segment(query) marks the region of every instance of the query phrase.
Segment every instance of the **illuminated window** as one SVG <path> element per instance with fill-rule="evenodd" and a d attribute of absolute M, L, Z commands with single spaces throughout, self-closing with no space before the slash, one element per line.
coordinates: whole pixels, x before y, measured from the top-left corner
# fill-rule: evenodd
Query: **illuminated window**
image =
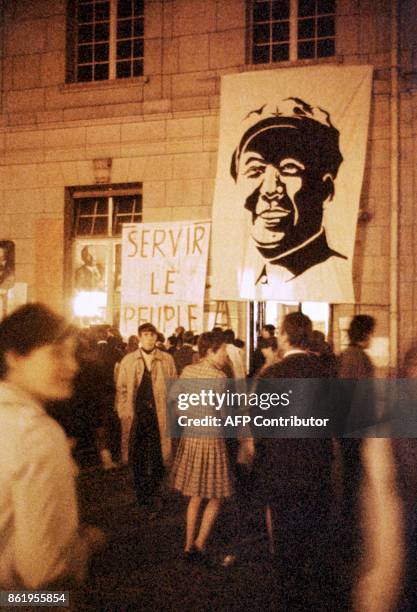
<path fill-rule="evenodd" d="M 294 302 L 284 304 L 272 301 L 266 301 L 264 309 L 264 317 L 265 323 L 272 324 L 279 330 L 283 318 L 290 313 L 300 311 L 309 316 L 313 324 L 313 328 L 322 332 L 327 336 L 329 332 L 330 324 L 330 308 L 328 303 L 314 302 L 304 302 L 300 303 Z"/>
<path fill-rule="evenodd" d="M 89 82 L 136 77 L 143 75 L 144 49 L 144 0 L 71 0 L 69 4 L 68 27 L 68 60 L 67 82 Z"/>
<path fill-rule="evenodd" d="M 335 56 L 335 24 L 336 0 L 250 0 L 250 55 L 252 63 L 258 64 Z"/>
<path fill-rule="evenodd" d="M 142 191 L 140 183 L 73 188 L 68 190 L 69 210 L 68 218 L 71 215 L 71 246 L 70 279 L 72 312 L 79 324 L 84 325 L 103 323 L 118 325 L 120 309 L 121 274 L 121 236 L 123 223 L 137 223 L 142 221 Z"/>
<path fill-rule="evenodd" d="M 330 309 L 328 303 L 316 302 L 303 302 L 301 305 L 301 311 L 310 318 L 313 324 L 313 328 L 324 333 L 326 337 L 329 333 L 330 319 Z"/>

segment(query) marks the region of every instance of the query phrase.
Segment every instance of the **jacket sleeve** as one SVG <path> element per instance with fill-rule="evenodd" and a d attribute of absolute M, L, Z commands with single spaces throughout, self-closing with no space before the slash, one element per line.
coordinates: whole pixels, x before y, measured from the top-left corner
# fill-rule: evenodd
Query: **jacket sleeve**
<path fill-rule="evenodd" d="M 366 367 L 366 356 L 361 352 L 351 353 L 347 351 L 339 356 L 338 371 L 339 378 L 348 379 L 365 379 L 369 377 L 369 368 Z"/>
<path fill-rule="evenodd" d="M 56 424 L 45 419 L 41 426 L 28 430 L 22 439 L 25 452 L 16 461 L 16 475 L 13 487 L 15 551 L 15 571 L 26 588 L 36 589 L 72 574 L 75 557 L 79 559 L 84 566 L 87 561 L 88 549 L 78 534 L 78 514 L 74 475 L 74 466 L 64 434 Z"/>
<path fill-rule="evenodd" d="M 167 375 L 169 379 L 177 379 L 178 377 L 177 371 L 173 357 L 171 355 L 167 355 L 169 358 L 167 365 Z"/>
<path fill-rule="evenodd" d="M 354 379 L 356 374 L 354 370 L 352 360 L 348 354 L 343 353 L 339 356 L 337 365 L 338 373 L 338 377 L 344 379 Z"/>

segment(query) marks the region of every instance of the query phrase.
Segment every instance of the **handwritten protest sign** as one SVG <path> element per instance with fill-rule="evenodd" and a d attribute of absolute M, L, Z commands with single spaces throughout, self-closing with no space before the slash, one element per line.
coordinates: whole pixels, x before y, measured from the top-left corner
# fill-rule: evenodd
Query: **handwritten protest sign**
<path fill-rule="evenodd" d="M 141 323 L 150 322 L 160 331 L 166 335 L 172 334 L 176 327 L 182 326 L 187 330 L 202 331 L 204 300 L 210 225 L 208 221 L 201 222 L 179 222 L 128 224 L 123 226 L 122 241 L 121 332 L 125 337 L 137 333 L 137 328 Z"/>

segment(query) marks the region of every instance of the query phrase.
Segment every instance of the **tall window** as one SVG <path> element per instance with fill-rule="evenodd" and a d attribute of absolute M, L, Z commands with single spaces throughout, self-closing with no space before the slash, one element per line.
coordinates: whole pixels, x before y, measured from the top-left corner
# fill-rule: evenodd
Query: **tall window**
<path fill-rule="evenodd" d="M 117 325 L 119 321 L 121 282 L 121 236 L 123 223 L 137 223 L 142 221 L 142 192 L 140 183 L 115 185 L 100 187 L 95 186 L 69 189 L 72 223 L 71 280 L 73 313 L 80 324 L 105 323 Z"/>
<path fill-rule="evenodd" d="M 326 57 L 335 56 L 335 22 L 336 0 L 251 0 L 250 7 L 250 37 L 251 61 L 255 64 Z"/>
<path fill-rule="evenodd" d="M 144 0 L 70 0 L 69 4 L 68 27 L 68 69 L 67 80 L 71 82 L 88 82 L 135 77 L 143 75 L 144 50 Z"/>

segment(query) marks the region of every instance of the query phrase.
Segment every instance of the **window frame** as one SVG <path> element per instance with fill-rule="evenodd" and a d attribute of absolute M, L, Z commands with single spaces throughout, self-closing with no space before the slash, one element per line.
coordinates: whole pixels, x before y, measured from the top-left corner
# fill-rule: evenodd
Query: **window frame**
<path fill-rule="evenodd" d="M 109 57 L 108 62 L 102 61 L 95 61 L 94 55 L 91 62 L 79 63 L 78 58 L 78 33 L 77 8 L 79 0 L 67 0 L 66 15 L 67 20 L 66 31 L 66 60 L 65 83 L 72 86 L 96 86 L 114 82 L 126 84 L 144 78 L 145 72 L 145 37 L 144 33 L 145 21 L 145 2 L 143 2 L 143 12 L 138 16 L 142 21 L 142 35 L 135 36 L 132 29 L 130 38 L 125 37 L 118 39 L 117 30 L 119 22 L 127 20 L 127 17 L 118 17 L 117 10 L 117 0 L 107 0 L 109 4 L 109 37 L 102 44 L 108 44 L 109 50 Z M 142 41 L 142 55 L 136 57 L 131 53 L 130 57 L 125 60 L 130 62 L 131 74 L 124 76 L 117 76 L 117 64 L 123 62 L 123 58 L 117 58 L 117 43 L 128 39 L 133 47 L 136 41 Z M 108 78 L 84 80 L 78 79 L 78 69 L 80 65 L 92 66 L 94 77 L 94 67 L 100 64 L 108 63 Z M 141 63 L 142 69 L 140 74 L 134 75 L 134 62 Z M 137 16 L 132 12 L 131 18 L 133 27 Z M 97 43 L 93 38 L 90 44 L 94 48 Z M 90 0 L 95 4 L 100 0 Z M 96 21 L 92 21 L 93 26 Z"/>
<path fill-rule="evenodd" d="M 80 263 L 79 253 L 83 246 L 94 246 L 105 250 L 105 254 L 100 263 L 104 266 L 104 291 L 106 295 L 105 320 L 87 319 L 78 321 L 81 325 L 103 323 L 112 325 L 117 324 L 118 307 L 120 298 L 120 287 L 117 283 L 117 248 L 121 249 L 122 241 L 122 233 L 118 234 L 113 232 L 113 226 L 117 229 L 117 220 L 116 209 L 113 199 L 119 196 L 138 196 L 141 216 L 140 221 L 125 221 L 129 223 L 133 222 L 138 223 L 143 222 L 143 183 L 139 182 L 129 183 L 79 186 L 66 188 L 66 231 L 65 280 L 66 292 L 69 298 L 68 306 L 72 303 L 77 294 L 75 283 L 75 272 Z M 107 198 L 107 232 L 99 234 L 76 234 L 77 215 L 77 201 L 91 198 Z M 74 316 L 74 312 L 68 311 L 69 316 Z M 118 256 L 121 257 L 121 250 Z"/>
<path fill-rule="evenodd" d="M 289 36 L 288 40 L 282 41 L 282 44 L 288 43 L 289 49 L 289 54 L 287 59 L 281 60 L 274 60 L 272 56 L 272 51 L 274 40 L 270 37 L 268 43 L 268 61 L 254 62 L 253 50 L 256 45 L 254 42 L 254 30 L 255 22 L 253 17 L 254 13 L 254 6 L 258 0 L 249 0 L 247 3 L 247 64 L 251 66 L 262 66 L 274 64 L 279 64 L 279 65 L 304 62 L 332 61 L 337 55 L 337 0 L 335 0 L 335 8 L 333 13 L 322 13 L 316 12 L 311 16 L 299 17 L 298 12 L 298 0 L 289 0 L 290 5 L 288 18 L 289 26 Z M 312 38 L 298 38 L 298 25 L 300 20 L 305 19 L 314 19 L 315 23 L 319 18 L 323 18 L 327 16 L 333 16 L 334 20 L 334 34 L 323 37 L 317 35 L 317 31 Z M 314 57 L 308 58 L 298 58 L 298 47 L 299 43 L 304 41 L 313 41 L 315 45 L 315 53 Z M 334 53 L 331 55 L 317 55 L 317 41 L 332 39 L 334 42 Z M 269 20 L 264 22 L 272 25 L 275 20 L 272 19 L 270 14 Z M 270 3 L 273 0 L 263 0 Z M 284 17 L 281 21 L 287 21 Z"/>
<path fill-rule="evenodd" d="M 116 213 L 114 198 L 125 196 L 137 196 L 140 201 L 139 210 L 129 214 L 133 215 L 136 214 L 141 216 L 140 221 L 131 219 L 125 223 L 137 223 L 143 222 L 143 187 L 142 183 L 132 183 L 126 184 L 116 184 L 99 186 L 97 185 L 70 188 L 70 195 L 72 203 L 72 213 L 71 236 L 73 240 L 80 239 L 121 239 L 121 234 L 114 233 L 114 227 L 117 227 L 117 217 L 126 216 L 130 213 Z M 103 217 L 107 217 L 107 233 L 77 234 L 76 227 L 79 219 L 90 217 L 95 218 Z M 76 202 L 85 199 L 93 199 L 108 198 L 108 209 L 106 214 L 93 212 L 95 213 L 81 215 L 76 206 Z"/>

